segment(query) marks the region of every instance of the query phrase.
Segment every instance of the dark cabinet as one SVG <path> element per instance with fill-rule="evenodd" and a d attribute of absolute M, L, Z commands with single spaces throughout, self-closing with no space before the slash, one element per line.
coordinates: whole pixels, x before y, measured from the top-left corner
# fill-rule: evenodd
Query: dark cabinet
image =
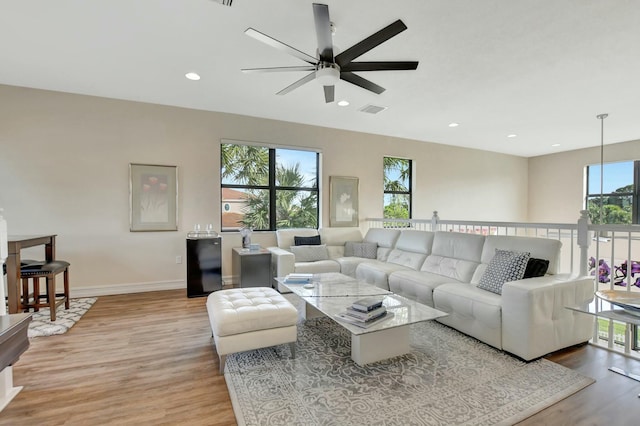
<path fill-rule="evenodd" d="M 205 296 L 216 290 L 222 290 L 222 278 L 221 237 L 212 237 L 210 238 L 188 238 L 186 242 L 187 247 L 186 251 L 187 275 L 187 296 L 192 297 Z"/>

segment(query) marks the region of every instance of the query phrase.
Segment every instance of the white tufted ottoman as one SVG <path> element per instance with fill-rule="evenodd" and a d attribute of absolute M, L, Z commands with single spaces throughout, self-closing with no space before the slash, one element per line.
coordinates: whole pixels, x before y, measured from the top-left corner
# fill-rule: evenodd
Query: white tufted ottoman
<path fill-rule="evenodd" d="M 290 343 L 292 357 L 295 357 L 295 343 L 297 339 L 297 328 L 296 324 L 298 316 L 296 308 L 279 293 L 274 289 L 266 287 L 253 287 L 222 290 L 209 294 L 206 305 L 216 348 L 220 358 L 220 374 L 224 373 L 225 362 L 227 354 L 257 349 L 286 343 Z"/>

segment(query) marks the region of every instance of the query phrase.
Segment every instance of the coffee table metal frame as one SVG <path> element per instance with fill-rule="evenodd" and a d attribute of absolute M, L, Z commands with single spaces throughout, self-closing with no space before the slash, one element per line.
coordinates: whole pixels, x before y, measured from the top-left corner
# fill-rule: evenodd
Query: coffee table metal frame
<path fill-rule="evenodd" d="M 566 308 L 581 313 L 626 323 L 630 325 L 630 335 L 635 335 L 635 330 L 640 324 L 640 316 L 633 314 L 619 306 L 610 303 L 596 297 L 594 301 L 587 307 L 575 306 L 566 306 Z M 614 366 L 607 368 L 613 372 L 627 377 L 640 382 L 640 375 Z M 630 336 L 628 334 L 627 339 L 628 342 Z M 640 399 L 640 394 L 638 396 Z"/>
<path fill-rule="evenodd" d="M 283 278 L 276 278 L 277 282 L 305 300 L 305 319 L 321 316 L 328 316 L 351 333 L 351 358 L 360 366 L 402 355 L 410 352 L 409 325 L 416 323 L 431 320 L 448 315 L 446 313 L 372 285 L 338 273 L 329 273 L 325 274 L 313 274 L 313 288 L 307 288 L 302 284 L 285 283 Z M 379 296 L 389 312 L 394 314 L 366 329 L 337 319 L 336 315 L 342 312 L 355 301 L 367 296 Z"/>

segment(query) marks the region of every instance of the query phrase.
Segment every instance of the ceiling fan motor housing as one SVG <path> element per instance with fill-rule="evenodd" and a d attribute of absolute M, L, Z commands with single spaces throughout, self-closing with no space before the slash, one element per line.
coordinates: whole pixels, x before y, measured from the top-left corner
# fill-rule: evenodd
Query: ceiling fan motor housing
<path fill-rule="evenodd" d="M 323 62 L 322 61 L 318 63 L 316 71 L 315 76 L 317 82 L 324 86 L 333 86 L 339 81 L 340 77 L 340 68 L 337 64 L 333 63 Z"/>

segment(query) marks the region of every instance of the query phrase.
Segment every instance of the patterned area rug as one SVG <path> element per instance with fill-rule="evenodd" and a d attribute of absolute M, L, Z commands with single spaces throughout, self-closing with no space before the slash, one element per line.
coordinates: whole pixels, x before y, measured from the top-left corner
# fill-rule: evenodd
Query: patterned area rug
<path fill-rule="evenodd" d="M 492 348 L 487 345 L 433 321 L 413 325 L 411 331 L 413 351 L 409 354 L 361 368 L 350 359 L 350 334 L 330 319 L 322 318 L 299 324 L 296 358 L 292 359 L 287 345 L 235 354 L 227 356 L 225 376 L 238 425 L 491 425 L 516 423 L 584 388 L 595 381 L 562 366 L 543 359 L 526 363 Z"/>
<path fill-rule="evenodd" d="M 29 324 L 28 335 L 29 338 L 62 334 L 66 333 L 91 307 L 96 302 L 97 298 L 82 298 L 78 299 L 70 299 L 70 309 L 64 309 L 64 305 L 59 306 L 56 311 L 56 321 L 50 321 L 50 308 L 43 308 L 38 311 L 33 313 L 31 323 Z"/>

